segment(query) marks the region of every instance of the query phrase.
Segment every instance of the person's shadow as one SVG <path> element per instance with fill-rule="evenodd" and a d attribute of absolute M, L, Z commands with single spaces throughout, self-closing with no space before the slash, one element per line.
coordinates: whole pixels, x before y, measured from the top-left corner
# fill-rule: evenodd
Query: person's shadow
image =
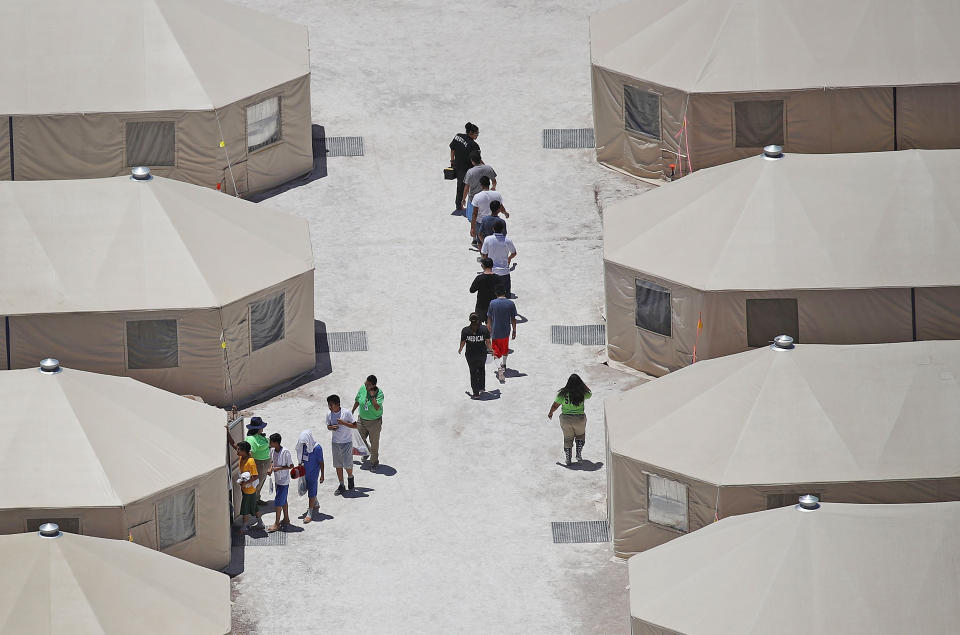
<path fill-rule="evenodd" d="M 512 368 L 507 368 L 504 373 L 505 378 L 514 378 L 525 377 L 528 375 Z"/>
<path fill-rule="evenodd" d="M 490 401 L 499 399 L 501 397 L 501 393 L 499 389 L 494 389 L 494 390 L 482 392 L 475 400 L 478 401 Z M 469 391 L 465 391 L 466 395 L 470 396 L 473 394 Z"/>
<path fill-rule="evenodd" d="M 358 498 L 369 497 L 368 492 L 372 492 L 375 491 L 374 488 L 362 487 L 355 487 L 354 490 L 347 490 L 340 495 L 344 498 Z"/>
<path fill-rule="evenodd" d="M 555 463 L 558 465 L 572 471 L 584 471 L 591 472 L 599 470 L 603 466 L 603 462 L 592 462 L 585 459 L 578 462 L 574 462 L 569 465 L 559 462 Z"/>

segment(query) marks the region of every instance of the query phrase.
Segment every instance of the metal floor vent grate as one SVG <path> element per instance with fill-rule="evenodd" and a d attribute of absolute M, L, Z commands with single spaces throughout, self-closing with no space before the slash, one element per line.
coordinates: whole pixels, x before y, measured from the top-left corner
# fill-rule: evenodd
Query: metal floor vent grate
<path fill-rule="evenodd" d="M 328 157 L 343 156 L 364 156 L 363 137 L 326 137 L 321 141 L 322 145 L 321 148 L 325 151 Z"/>
<path fill-rule="evenodd" d="M 578 343 L 584 345 L 606 345 L 606 329 L 604 324 L 596 325 L 581 325 L 575 326 L 551 325 L 551 343 L 558 344 L 570 345 Z"/>
<path fill-rule="evenodd" d="M 573 521 L 551 522 L 551 526 L 554 543 L 593 543 L 609 541 L 609 524 L 607 520 L 596 520 L 594 521 Z"/>
<path fill-rule="evenodd" d="M 253 530 L 255 535 L 234 533 L 232 540 L 232 546 L 236 547 L 283 546 L 287 545 L 287 533 L 283 531 L 277 531 L 263 535 L 263 530 Z"/>
<path fill-rule="evenodd" d="M 318 336 L 317 349 L 320 353 L 339 352 L 359 352 L 368 350 L 366 331 L 350 331 L 348 332 L 328 332 Z"/>
<path fill-rule="evenodd" d="M 594 128 L 582 128 L 580 129 L 543 129 L 543 148 L 548 149 L 595 148 Z"/>

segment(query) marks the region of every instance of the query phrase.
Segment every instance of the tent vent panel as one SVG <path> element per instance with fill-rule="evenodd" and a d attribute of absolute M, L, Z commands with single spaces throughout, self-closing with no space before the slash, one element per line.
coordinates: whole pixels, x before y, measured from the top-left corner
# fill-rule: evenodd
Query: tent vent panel
<path fill-rule="evenodd" d="M 766 346 L 772 343 L 777 336 L 784 335 L 790 335 L 796 343 L 800 343 L 799 332 L 799 319 L 797 298 L 770 298 L 766 299 L 746 299 L 747 346 L 752 347 Z"/>
<path fill-rule="evenodd" d="M 606 330 L 605 325 L 601 324 L 596 325 L 579 325 L 575 326 L 555 325 L 551 325 L 551 342 L 554 344 L 573 345 L 571 344 L 592 345 L 606 345 Z"/>
<path fill-rule="evenodd" d="M 261 530 L 253 534 L 246 534 L 234 533 L 232 537 L 232 547 L 282 546 L 287 545 L 287 532 L 283 531 L 279 531 L 268 533 Z"/>
<path fill-rule="evenodd" d="M 554 543 L 593 543 L 609 541 L 609 520 L 595 520 L 593 521 L 569 521 L 551 522 L 552 535 Z"/>
<path fill-rule="evenodd" d="M 543 148 L 548 149 L 562 149 L 595 148 L 594 128 L 579 128 L 577 129 L 543 129 Z"/>
<path fill-rule="evenodd" d="M 321 353 L 340 352 L 362 352 L 368 350 L 366 331 L 349 331 L 347 332 L 326 332 L 317 334 L 316 350 Z"/>
<path fill-rule="evenodd" d="M 282 136 L 280 96 L 274 96 L 246 108 L 247 128 L 247 140 L 248 152 L 252 152 L 280 141 Z"/>
<path fill-rule="evenodd" d="M 784 100 L 765 100 L 763 101 L 742 101 L 734 103 L 735 135 L 736 147 L 745 148 L 764 147 L 770 145 L 784 146 Z"/>
<path fill-rule="evenodd" d="M 640 88 L 627 85 L 624 88 L 623 100 L 624 106 L 624 126 L 626 130 L 642 134 L 659 140 L 661 136 L 661 112 L 660 95 Z"/>
<path fill-rule="evenodd" d="M 125 143 L 126 167 L 149 166 L 174 166 L 176 155 L 176 134 L 174 121 L 127 121 L 125 127 Z"/>
<path fill-rule="evenodd" d="M 322 148 L 326 155 L 331 157 L 340 156 L 364 156 L 364 146 L 362 137 L 325 137 L 322 141 Z"/>
<path fill-rule="evenodd" d="M 668 337 L 672 336 L 672 313 L 671 294 L 668 288 L 645 280 L 635 279 L 636 308 L 635 321 L 636 326 L 642 329 Z"/>
<path fill-rule="evenodd" d="M 194 488 L 169 495 L 158 502 L 156 512 L 158 532 L 158 547 L 162 550 L 194 537 L 196 533 L 196 497 Z"/>
<path fill-rule="evenodd" d="M 252 351 L 256 351 L 284 338 L 285 328 L 285 293 L 281 293 L 254 302 L 249 305 L 250 314 L 249 318 L 251 347 Z"/>
<path fill-rule="evenodd" d="M 126 322 L 126 343 L 127 369 L 151 369 L 174 368 L 179 366 L 177 319 L 162 319 L 160 320 L 132 320 Z"/>
<path fill-rule="evenodd" d="M 647 509 L 649 522 L 684 532 L 688 532 L 688 496 L 686 484 L 652 474 L 648 474 L 648 485 L 647 489 L 648 499 Z"/>

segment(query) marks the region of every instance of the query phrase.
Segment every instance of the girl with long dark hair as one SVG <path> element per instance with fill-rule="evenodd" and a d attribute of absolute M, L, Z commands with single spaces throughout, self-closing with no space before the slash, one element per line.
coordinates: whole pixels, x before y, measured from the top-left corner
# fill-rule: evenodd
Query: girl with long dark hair
<path fill-rule="evenodd" d="M 555 412 L 559 407 L 561 411 L 559 424 L 563 432 L 564 442 L 565 464 L 570 465 L 572 461 L 572 452 L 574 441 L 576 445 L 576 456 L 577 462 L 582 461 L 582 451 L 585 441 L 586 416 L 584 412 L 585 400 L 591 398 L 591 391 L 577 374 L 571 374 L 568 379 L 566 385 L 558 391 L 556 396 L 547 416 L 550 420 Z"/>

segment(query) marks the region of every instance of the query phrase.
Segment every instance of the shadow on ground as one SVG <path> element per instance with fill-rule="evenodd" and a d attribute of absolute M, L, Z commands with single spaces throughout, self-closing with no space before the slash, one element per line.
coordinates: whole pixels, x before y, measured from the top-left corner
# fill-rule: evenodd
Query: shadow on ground
<path fill-rule="evenodd" d="M 370 462 L 365 462 L 355 461 L 354 464 L 360 466 L 359 469 L 374 474 L 390 477 L 396 475 L 397 471 L 394 467 L 381 462 L 378 466 L 374 468 L 370 467 Z"/>
<path fill-rule="evenodd" d="M 340 494 L 343 498 L 360 498 L 369 497 L 367 492 L 371 492 L 376 491 L 372 488 L 362 487 L 355 487 L 354 490 L 348 490 Z"/>
<path fill-rule="evenodd" d="M 581 460 L 583 461 L 571 463 L 570 466 L 560 462 L 555 463 L 558 465 L 572 471 L 583 471 L 592 472 L 600 469 L 604 466 L 602 462 L 592 462 L 588 460 Z"/>
<path fill-rule="evenodd" d="M 312 134 L 313 167 L 310 172 L 273 188 L 247 196 L 246 200 L 257 203 L 327 176 L 327 152 L 324 126 L 314 124 L 311 126 Z"/>
<path fill-rule="evenodd" d="M 242 409 L 249 408 L 269 400 L 279 395 L 297 388 L 332 373 L 332 366 L 325 322 L 314 320 L 315 365 L 313 369 L 299 376 L 276 385 L 263 392 L 244 403 L 238 406 Z"/>

